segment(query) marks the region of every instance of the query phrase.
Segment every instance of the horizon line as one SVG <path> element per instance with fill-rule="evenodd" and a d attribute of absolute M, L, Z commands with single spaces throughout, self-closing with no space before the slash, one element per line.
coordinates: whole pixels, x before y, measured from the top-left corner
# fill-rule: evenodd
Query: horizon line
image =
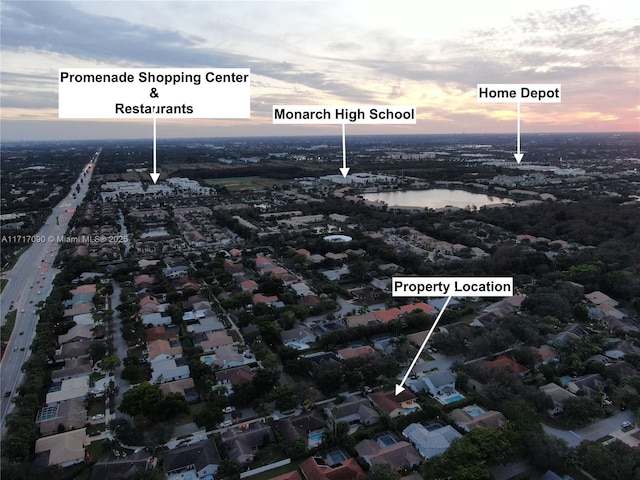
<path fill-rule="evenodd" d="M 269 135 L 251 135 L 245 136 L 239 135 L 217 136 L 171 137 L 157 138 L 158 142 L 182 140 L 225 139 L 250 139 L 254 138 L 258 139 L 271 138 L 275 139 L 282 138 L 307 138 L 311 137 L 324 138 L 337 136 L 330 134 Z M 383 134 L 352 134 L 348 137 L 406 137 L 429 136 L 492 136 L 505 135 L 514 136 L 513 132 L 488 133 L 484 132 L 453 132 L 451 133 L 405 133 Z M 114 137 L 109 138 L 67 139 L 56 140 L 48 139 L 4 139 L 0 138 L 0 143 L 21 143 L 84 142 L 107 141 L 153 141 L 151 137 L 122 138 Z M 565 132 L 528 132 L 526 136 L 578 135 L 600 135 L 604 134 L 619 135 L 623 135 L 633 134 L 640 135 L 639 131 L 602 131 L 596 132 L 574 131 L 567 131 Z"/>

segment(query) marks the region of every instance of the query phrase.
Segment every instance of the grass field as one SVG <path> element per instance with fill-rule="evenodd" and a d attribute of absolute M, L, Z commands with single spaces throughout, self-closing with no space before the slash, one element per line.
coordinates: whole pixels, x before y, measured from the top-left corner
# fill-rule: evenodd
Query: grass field
<path fill-rule="evenodd" d="M 8 282 L 8 280 L 6 279 L 0 279 L 0 292 L 4 289 Z"/>
<path fill-rule="evenodd" d="M 214 179 L 209 179 L 205 180 L 205 184 L 212 186 L 224 186 L 228 191 L 233 192 L 263 189 L 272 189 L 275 185 L 279 186 L 288 184 L 288 182 L 283 180 L 278 180 L 261 177 L 233 177 Z"/>

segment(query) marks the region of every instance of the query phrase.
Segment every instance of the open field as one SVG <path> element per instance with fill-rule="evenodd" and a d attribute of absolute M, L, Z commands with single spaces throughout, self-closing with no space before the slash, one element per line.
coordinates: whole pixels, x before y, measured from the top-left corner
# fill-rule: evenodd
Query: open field
<path fill-rule="evenodd" d="M 205 183 L 210 186 L 219 187 L 223 186 L 231 192 L 246 191 L 262 189 L 270 189 L 276 186 L 287 185 L 289 182 L 282 180 L 271 179 L 262 177 L 252 176 L 248 177 L 234 177 L 211 179 L 206 179 Z"/>

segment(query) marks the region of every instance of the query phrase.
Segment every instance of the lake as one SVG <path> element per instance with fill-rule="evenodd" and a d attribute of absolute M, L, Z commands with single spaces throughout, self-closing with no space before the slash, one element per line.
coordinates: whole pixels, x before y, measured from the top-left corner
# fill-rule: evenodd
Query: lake
<path fill-rule="evenodd" d="M 461 208 L 472 207 L 474 206 L 479 208 L 483 206 L 508 203 L 510 204 L 515 203 L 512 199 L 452 189 L 429 189 L 427 190 L 415 190 L 368 193 L 361 195 L 365 200 L 374 201 L 381 201 L 390 206 L 415 207 L 437 209 L 449 206 Z"/>

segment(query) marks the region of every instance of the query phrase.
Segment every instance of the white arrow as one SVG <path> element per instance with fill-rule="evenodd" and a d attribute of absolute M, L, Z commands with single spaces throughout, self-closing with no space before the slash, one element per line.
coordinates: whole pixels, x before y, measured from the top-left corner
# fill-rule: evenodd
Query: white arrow
<path fill-rule="evenodd" d="M 413 369 L 429 340 L 442 316 L 450 301 L 453 296 L 448 296 L 435 321 L 426 336 L 416 355 L 403 378 L 400 384 L 396 384 L 395 389 L 395 395 L 398 395 L 405 390 L 404 385 L 408 378 L 410 373 Z"/>
<path fill-rule="evenodd" d="M 156 170 L 156 137 L 157 139 L 156 132 L 156 119 L 154 116 L 153 121 L 153 173 L 150 174 L 151 178 L 152 179 L 154 184 L 156 183 L 160 175 Z"/>
<path fill-rule="evenodd" d="M 522 160 L 524 154 L 520 152 L 520 102 L 517 102 L 517 153 L 513 155 L 519 165 Z"/>
<path fill-rule="evenodd" d="M 346 177 L 350 170 L 351 169 L 347 167 L 346 158 L 346 152 L 345 131 L 345 125 L 343 122 L 342 127 L 342 145 L 343 153 L 342 168 L 340 168 L 340 172 L 342 173 L 344 179 Z"/>

